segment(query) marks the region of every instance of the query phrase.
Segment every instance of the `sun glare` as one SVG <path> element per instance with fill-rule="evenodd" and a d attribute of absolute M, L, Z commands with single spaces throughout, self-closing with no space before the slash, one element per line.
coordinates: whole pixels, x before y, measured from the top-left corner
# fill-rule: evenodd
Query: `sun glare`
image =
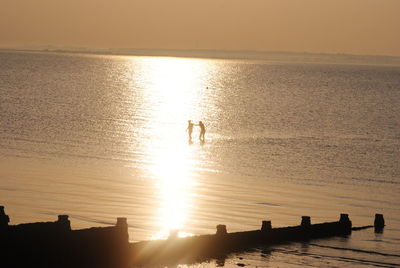
<path fill-rule="evenodd" d="M 149 136 L 146 148 L 151 156 L 150 163 L 148 167 L 150 175 L 154 180 L 159 206 L 156 212 L 157 230 L 152 239 L 167 238 L 171 232 L 178 232 L 179 236 L 191 235 L 185 231 L 185 225 L 190 215 L 190 209 L 193 204 L 192 197 L 194 193 L 195 180 L 193 170 L 195 165 L 193 155 L 194 146 L 190 146 L 186 130 L 188 120 L 199 120 L 200 116 L 198 106 L 200 91 L 204 86 L 201 79 L 207 67 L 207 63 L 201 60 L 170 58 L 144 58 L 142 66 L 143 72 L 146 76 L 146 84 L 151 85 L 143 90 L 144 98 L 147 103 L 147 109 L 151 119 L 146 127 Z"/>
<path fill-rule="evenodd" d="M 191 198 L 195 181 L 191 173 L 191 160 L 189 157 L 188 150 L 183 146 L 179 148 L 170 148 L 163 151 L 155 158 L 154 165 L 150 167 L 151 170 L 156 178 L 155 184 L 159 195 L 160 205 L 157 213 L 159 232 L 154 235 L 153 238 L 164 238 L 168 236 L 171 231 L 178 231 L 183 229 L 187 218 L 190 213 L 190 209 L 192 202 Z M 182 232 L 179 233 L 181 236 Z"/>

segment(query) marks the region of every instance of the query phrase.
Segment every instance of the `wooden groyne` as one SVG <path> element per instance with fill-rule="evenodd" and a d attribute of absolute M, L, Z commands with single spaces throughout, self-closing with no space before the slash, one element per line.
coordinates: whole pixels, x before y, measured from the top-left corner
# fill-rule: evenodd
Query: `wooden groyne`
<path fill-rule="evenodd" d="M 383 214 L 376 214 L 373 226 L 352 227 L 352 223 L 347 214 L 341 214 L 338 221 L 312 224 L 309 216 L 303 216 L 300 225 L 277 228 L 272 228 L 271 221 L 263 221 L 259 230 L 228 233 L 225 225 L 218 225 L 215 234 L 178 238 L 176 234 L 165 240 L 144 241 L 129 244 L 127 218 L 118 218 L 115 226 L 107 227 L 100 227 L 77 230 L 72 230 L 67 215 L 60 215 L 57 221 L 14 225 L 9 225 L 9 218 L 4 211 L 4 207 L 0 207 L 0 263 L 6 267 L 26 267 L 30 266 L 51 267 L 105 267 L 121 268 L 144 265 L 176 263 L 191 263 L 213 258 L 218 258 L 231 252 L 251 249 L 258 246 L 265 246 L 295 241 L 307 241 L 318 238 L 337 236 L 348 236 L 353 231 L 374 227 L 377 232 L 381 231 L 385 225 Z"/>
<path fill-rule="evenodd" d="M 5 267 L 9 268 L 16 267 L 58 267 L 62 268 L 83 267 L 107 267 L 119 268 L 128 267 L 129 255 L 129 242 L 128 229 L 126 218 L 118 218 L 115 226 L 105 227 L 98 227 L 76 230 L 71 229 L 68 215 L 59 215 L 57 220 L 53 222 L 39 222 L 13 225 L 9 225 L 9 218 L 4 211 L 4 207 L 0 206 L 0 267 Z"/>
<path fill-rule="evenodd" d="M 348 235 L 352 232 L 352 223 L 347 214 L 341 214 L 339 221 L 315 224 L 311 224 L 311 218 L 303 215 L 300 226 L 295 226 L 276 228 L 272 228 L 271 221 L 263 221 L 260 229 L 249 231 L 228 233 L 225 225 L 217 225 L 217 230 L 215 235 L 204 235 L 182 238 L 176 238 L 172 237 L 166 240 L 141 242 L 132 244 L 133 262 L 137 264 L 144 264 L 150 262 L 158 263 L 169 262 L 188 262 L 196 260 L 219 257 L 234 251 L 246 250 L 258 246 L 266 246 L 281 243 L 296 241 L 305 241 L 317 238 Z"/>

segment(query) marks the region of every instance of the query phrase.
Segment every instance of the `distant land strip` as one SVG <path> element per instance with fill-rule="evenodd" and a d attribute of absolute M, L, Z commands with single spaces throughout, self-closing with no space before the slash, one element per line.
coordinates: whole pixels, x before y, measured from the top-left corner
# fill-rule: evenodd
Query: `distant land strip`
<path fill-rule="evenodd" d="M 272 51 L 246 51 L 224 50 L 189 50 L 167 49 L 133 49 L 129 48 L 111 49 L 98 49 L 75 47 L 34 46 L 36 47 L 24 47 L 8 48 L 6 47 L 0 48 L 0 52 L 40 52 L 63 53 L 93 54 L 100 55 L 142 56 L 167 57 L 199 58 L 220 59 L 253 60 L 287 62 L 320 63 L 343 64 L 368 65 L 385 65 L 400 66 L 400 57 L 395 56 L 375 55 L 332 54 L 300 52 Z"/>

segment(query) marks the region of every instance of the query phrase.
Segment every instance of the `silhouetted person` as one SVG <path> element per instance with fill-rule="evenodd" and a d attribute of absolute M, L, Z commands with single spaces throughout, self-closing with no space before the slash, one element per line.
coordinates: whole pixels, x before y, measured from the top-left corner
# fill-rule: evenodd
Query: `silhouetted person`
<path fill-rule="evenodd" d="M 187 128 L 189 140 L 190 142 L 192 139 L 192 135 L 194 124 L 190 121 L 192 120 L 188 120 L 188 126 Z"/>
<path fill-rule="evenodd" d="M 206 132 L 204 124 L 203 125 L 202 121 L 199 121 L 199 122 L 198 126 L 200 127 L 200 131 L 199 140 L 203 142 L 205 141 L 205 132 Z"/>

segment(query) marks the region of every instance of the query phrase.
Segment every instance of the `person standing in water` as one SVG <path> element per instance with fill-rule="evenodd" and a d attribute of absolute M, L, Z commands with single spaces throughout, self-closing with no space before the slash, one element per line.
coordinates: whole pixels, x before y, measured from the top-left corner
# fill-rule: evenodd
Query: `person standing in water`
<path fill-rule="evenodd" d="M 203 125 L 202 121 L 199 121 L 199 122 L 198 126 L 200 127 L 200 131 L 199 140 L 202 142 L 206 141 L 205 140 L 205 132 L 206 132 L 204 124 Z"/>
<path fill-rule="evenodd" d="M 192 139 L 192 135 L 194 124 L 190 121 L 192 120 L 188 120 L 188 126 L 187 128 L 189 140 L 190 142 Z"/>

